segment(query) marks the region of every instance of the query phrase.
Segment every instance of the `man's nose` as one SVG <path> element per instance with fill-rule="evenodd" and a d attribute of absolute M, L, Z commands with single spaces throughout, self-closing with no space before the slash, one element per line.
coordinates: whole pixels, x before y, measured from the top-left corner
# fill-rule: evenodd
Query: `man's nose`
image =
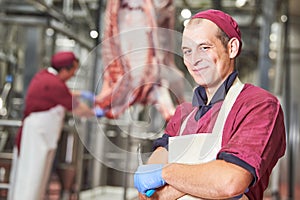
<path fill-rule="evenodd" d="M 191 64 L 195 66 L 199 64 L 199 63 L 202 59 L 201 58 L 201 53 L 197 51 L 193 51 L 192 55 Z"/>

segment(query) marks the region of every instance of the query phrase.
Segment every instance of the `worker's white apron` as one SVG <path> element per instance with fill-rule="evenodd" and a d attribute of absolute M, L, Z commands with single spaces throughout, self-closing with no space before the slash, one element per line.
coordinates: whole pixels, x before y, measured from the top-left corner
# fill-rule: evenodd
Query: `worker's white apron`
<path fill-rule="evenodd" d="M 62 129 L 64 114 L 65 116 L 65 109 L 59 105 L 47 111 L 31 113 L 28 117 L 26 117 L 23 124 L 21 145 L 20 150 L 20 154 L 16 163 L 14 178 L 9 196 L 11 200 L 40 200 L 44 199 L 45 192 L 51 170 L 54 157 L 56 152 L 57 144 Z"/>
<path fill-rule="evenodd" d="M 234 83 L 231 87 L 226 96 L 220 110 L 213 129 L 211 133 L 192 134 L 188 135 L 182 135 L 183 132 L 190 117 L 192 117 L 194 112 L 196 112 L 195 108 L 186 118 L 181 126 L 179 136 L 169 138 L 169 163 L 175 163 L 198 164 L 208 162 L 216 159 L 217 154 L 221 148 L 223 128 L 228 115 L 236 99 L 240 92 L 243 88 L 244 84 L 241 83 L 237 77 Z M 181 197 L 180 200 L 184 200 L 199 199 L 186 194 L 185 196 Z"/>

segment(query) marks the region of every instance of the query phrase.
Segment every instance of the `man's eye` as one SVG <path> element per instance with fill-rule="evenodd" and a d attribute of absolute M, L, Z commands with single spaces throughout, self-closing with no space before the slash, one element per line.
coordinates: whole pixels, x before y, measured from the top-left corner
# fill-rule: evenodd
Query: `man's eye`
<path fill-rule="evenodd" d="M 191 50 L 183 50 L 183 54 L 185 55 L 189 55 L 191 52 Z"/>
<path fill-rule="evenodd" d="M 205 51 L 209 49 L 209 46 L 202 46 L 201 45 L 200 50 Z"/>

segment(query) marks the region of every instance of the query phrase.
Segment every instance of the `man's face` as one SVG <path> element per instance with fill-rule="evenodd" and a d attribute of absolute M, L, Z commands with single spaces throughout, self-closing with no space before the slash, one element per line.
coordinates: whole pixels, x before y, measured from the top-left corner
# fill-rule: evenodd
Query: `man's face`
<path fill-rule="evenodd" d="M 233 67 L 230 62 L 228 51 L 223 45 L 221 41 L 217 36 L 219 34 L 217 25 L 212 22 L 208 20 L 203 19 L 200 23 L 193 24 L 189 24 L 185 29 L 183 33 L 182 47 L 184 62 L 189 72 L 197 84 L 201 85 L 201 86 L 210 88 L 219 87 L 227 76 L 233 71 Z"/>
<path fill-rule="evenodd" d="M 73 67 L 69 69 L 62 69 L 61 72 L 62 76 L 61 76 L 64 81 L 66 81 L 73 77 L 75 74 L 78 68 L 79 64 L 79 62 L 78 61 L 74 61 L 73 63 Z"/>
<path fill-rule="evenodd" d="M 70 69 L 70 76 L 72 77 L 76 74 L 79 64 L 79 62 L 77 61 L 73 61 L 73 68 Z"/>

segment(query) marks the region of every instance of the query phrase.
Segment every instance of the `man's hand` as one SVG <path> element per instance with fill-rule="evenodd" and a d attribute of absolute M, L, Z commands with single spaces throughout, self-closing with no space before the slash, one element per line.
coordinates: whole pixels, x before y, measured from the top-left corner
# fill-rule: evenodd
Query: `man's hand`
<path fill-rule="evenodd" d="M 104 116 L 105 115 L 105 111 L 99 107 L 97 105 L 94 109 L 94 112 L 97 118 L 98 117 L 99 118 Z"/>
<path fill-rule="evenodd" d="M 82 98 L 93 102 L 95 98 L 95 94 L 87 90 L 84 90 L 80 92 L 80 97 Z"/>
<path fill-rule="evenodd" d="M 161 187 L 165 185 L 166 183 L 162 178 L 162 172 L 163 164 L 150 164 L 146 165 L 143 165 L 139 166 L 135 174 L 134 175 L 134 185 L 140 193 L 145 194 L 149 190 L 156 189 Z"/>
<path fill-rule="evenodd" d="M 138 199 L 141 200 L 176 200 L 181 197 L 185 195 L 185 194 L 177 190 L 171 186 L 167 184 L 166 185 L 156 190 L 156 191 L 151 197 L 147 197 L 147 196 L 140 193 L 139 192 Z"/>

